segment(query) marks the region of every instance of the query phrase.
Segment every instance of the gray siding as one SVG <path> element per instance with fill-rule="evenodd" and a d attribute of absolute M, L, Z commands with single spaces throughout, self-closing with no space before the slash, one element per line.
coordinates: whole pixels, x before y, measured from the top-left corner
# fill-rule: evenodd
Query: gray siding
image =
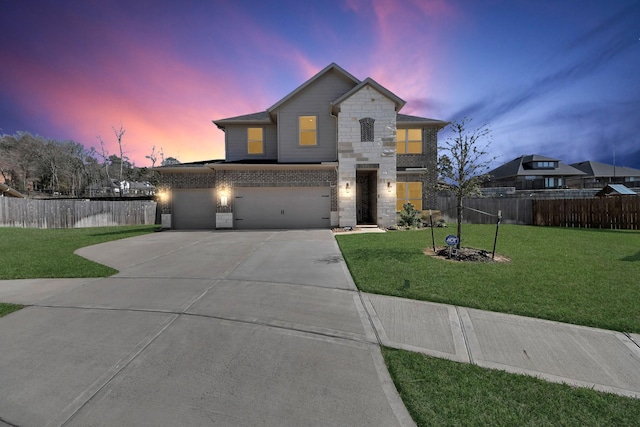
<path fill-rule="evenodd" d="M 330 115 L 330 103 L 354 87 L 354 82 L 335 72 L 331 72 L 326 74 L 280 108 L 278 112 L 279 144 L 279 161 L 287 163 L 292 162 L 310 162 L 337 161 L 337 143 L 336 138 L 337 120 Z M 298 119 L 299 115 L 317 115 L 317 146 L 300 146 L 298 138 Z"/>
<path fill-rule="evenodd" d="M 258 159 L 271 160 L 277 159 L 277 130 L 275 125 L 228 125 L 226 131 L 226 161 L 254 160 Z M 264 145 L 264 154 L 260 155 L 248 155 L 247 136 L 247 127 L 261 127 L 265 130 L 263 131 Z"/>

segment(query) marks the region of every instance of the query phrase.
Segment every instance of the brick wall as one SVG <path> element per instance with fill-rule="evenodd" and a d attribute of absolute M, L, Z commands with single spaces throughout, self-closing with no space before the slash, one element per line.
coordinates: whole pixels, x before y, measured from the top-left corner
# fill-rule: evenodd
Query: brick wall
<path fill-rule="evenodd" d="M 335 169 L 309 170 L 304 170 L 236 170 L 218 171 L 216 175 L 216 187 L 218 192 L 225 189 L 229 191 L 230 195 L 227 207 L 220 206 L 220 199 L 218 196 L 218 212 L 233 212 L 233 187 L 331 187 L 331 211 L 337 211 L 337 193 L 336 189 L 337 177 Z"/>

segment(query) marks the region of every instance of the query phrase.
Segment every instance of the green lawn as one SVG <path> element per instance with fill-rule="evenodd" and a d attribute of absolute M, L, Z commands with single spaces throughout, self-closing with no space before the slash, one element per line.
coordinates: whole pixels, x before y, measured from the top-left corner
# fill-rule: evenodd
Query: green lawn
<path fill-rule="evenodd" d="M 0 303 L 0 317 L 2 317 L 13 312 L 18 310 L 22 308 L 22 306 L 14 304 L 4 303 Z"/>
<path fill-rule="evenodd" d="M 395 385 L 412 417 L 418 426 L 464 425 L 469 426 L 548 426 L 552 425 L 575 426 L 637 426 L 640 419 L 640 400 L 567 385 L 547 382 L 533 377 L 508 373 L 431 357 L 407 351 L 383 348 L 382 352 Z"/>
<path fill-rule="evenodd" d="M 109 241 L 136 236 L 152 232 L 158 227 L 152 226 L 130 226 L 66 229 L 36 229 L 0 227 L 0 254 L 2 254 L 2 263 L 0 263 L 0 279 L 53 278 L 105 277 L 117 273 L 114 269 L 90 261 L 74 254 L 75 249 Z"/>
<path fill-rule="evenodd" d="M 640 332 L 640 231 L 630 231 L 553 228 L 509 225 L 501 225 L 496 252 L 510 257 L 512 262 L 491 264 L 453 262 L 432 258 L 423 254 L 423 249 L 431 246 L 431 233 L 430 229 L 413 231 L 395 231 L 382 234 L 367 234 L 337 235 L 337 240 L 356 284 L 362 291 L 451 304 L 628 332 Z M 462 246 L 492 250 L 495 231 L 494 225 L 463 225 Z M 455 233 L 453 228 L 435 228 L 436 246 L 444 246 L 445 235 Z"/>

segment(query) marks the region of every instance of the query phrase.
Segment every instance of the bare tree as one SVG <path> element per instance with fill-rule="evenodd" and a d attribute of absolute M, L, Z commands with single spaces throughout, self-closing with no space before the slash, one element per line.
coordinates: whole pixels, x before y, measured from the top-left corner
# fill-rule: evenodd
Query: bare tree
<path fill-rule="evenodd" d="M 33 177 L 35 170 L 37 159 L 42 149 L 44 139 L 38 135 L 34 136 L 28 132 L 18 132 L 14 135 L 3 135 L 0 139 L 0 173 L 5 181 L 11 186 L 22 192 L 29 191 L 29 183 Z"/>
<path fill-rule="evenodd" d="M 113 193 L 113 183 L 110 175 L 109 168 L 110 163 L 108 150 L 106 150 L 104 142 L 99 134 L 96 139 L 99 139 L 101 151 L 96 153 L 103 159 L 103 164 L 109 187 L 111 190 L 112 195 Z"/>
<path fill-rule="evenodd" d="M 151 153 L 149 154 L 144 157 L 152 161 L 152 168 L 155 167 L 155 163 L 157 160 L 157 156 L 158 156 L 155 151 L 156 148 L 155 145 L 152 148 Z"/>
<path fill-rule="evenodd" d="M 120 161 L 120 166 L 119 181 L 123 181 L 123 167 L 124 161 L 129 159 L 125 159 L 124 154 L 122 140 L 123 135 L 125 134 L 125 130 L 121 124 L 119 129 L 112 127 L 118 143 L 120 155 L 121 163 Z"/>
<path fill-rule="evenodd" d="M 457 201 L 457 225 L 458 249 L 460 248 L 461 236 L 461 226 L 463 207 L 463 198 L 479 194 L 481 183 L 488 178 L 487 172 L 491 163 L 496 157 L 487 158 L 491 141 L 490 130 L 486 124 L 472 131 L 467 130 L 472 119 L 465 118 L 460 121 L 452 121 L 449 126 L 453 135 L 448 137 L 440 149 L 446 152 L 439 159 L 438 166 L 440 177 L 444 180 L 445 186 L 453 192 Z"/>

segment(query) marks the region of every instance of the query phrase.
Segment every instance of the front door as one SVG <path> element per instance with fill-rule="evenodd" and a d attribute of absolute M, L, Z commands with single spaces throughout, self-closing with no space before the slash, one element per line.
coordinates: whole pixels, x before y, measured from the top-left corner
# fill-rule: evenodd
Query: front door
<path fill-rule="evenodd" d="M 356 204 L 357 224 L 368 225 L 376 225 L 377 207 L 377 170 L 358 170 L 356 173 Z"/>

